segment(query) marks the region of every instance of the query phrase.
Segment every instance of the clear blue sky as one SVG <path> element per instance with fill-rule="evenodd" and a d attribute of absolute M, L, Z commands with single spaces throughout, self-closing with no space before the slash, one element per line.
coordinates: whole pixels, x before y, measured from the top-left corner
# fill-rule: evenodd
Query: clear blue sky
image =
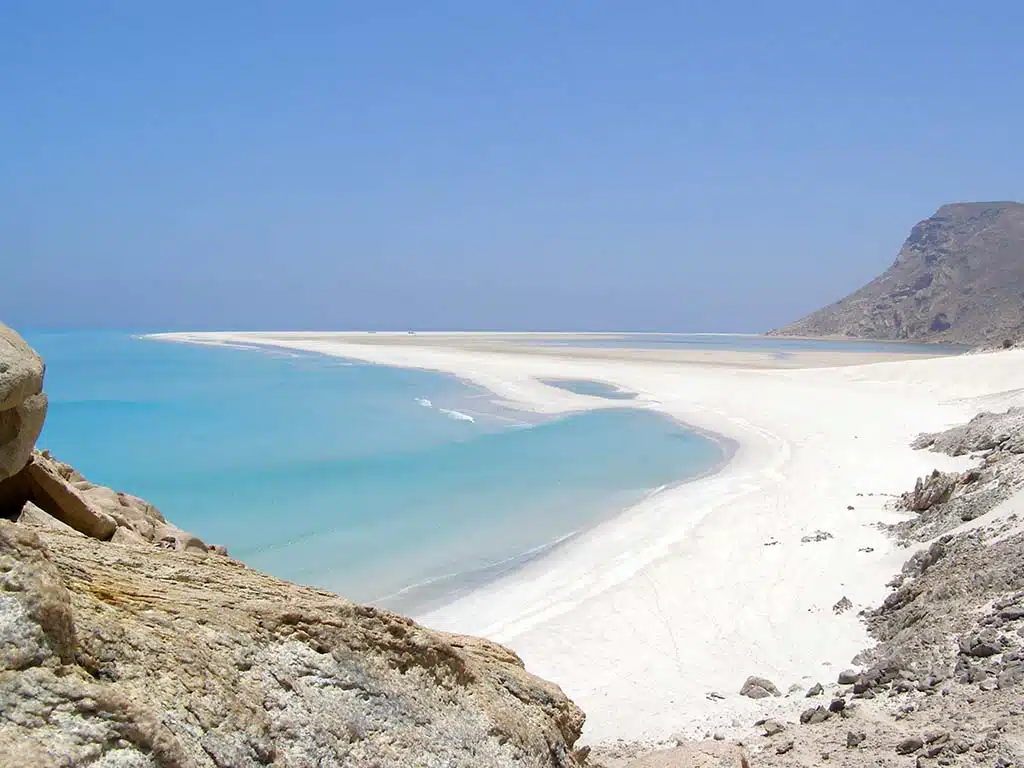
<path fill-rule="evenodd" d="M 889 265 L 912 224 L 949 200 L 1024 199 L 1024 2 L 901 2 L 411 2 L 141 2 L 4 0 L 0 8 L 0 317 L 19 327 L 244 328 L 424 328 L 765 330 L 841 296 Z"/>

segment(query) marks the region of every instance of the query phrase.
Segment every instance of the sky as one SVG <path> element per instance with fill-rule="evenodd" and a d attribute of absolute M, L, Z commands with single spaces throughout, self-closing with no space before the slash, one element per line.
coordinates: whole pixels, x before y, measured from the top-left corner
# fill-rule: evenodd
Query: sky
<path fill-rule="evenodd" d="M 0 318 L 17 328 L 246 329 L 424 329 L 764 331 L 835 300 L 887 268 L 914 223 L 950 201 L 1024 199 L 1024 45 L 1024 4 L 1017 2 L 715 2 L 349 2 L 0 0 Z"/>

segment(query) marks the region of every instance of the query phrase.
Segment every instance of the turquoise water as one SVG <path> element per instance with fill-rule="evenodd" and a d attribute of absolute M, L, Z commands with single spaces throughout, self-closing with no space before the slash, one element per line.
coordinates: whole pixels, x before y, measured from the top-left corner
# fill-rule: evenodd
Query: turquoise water
<path fill-rule="evenodd" d="M 46 360 L 50 410 L 40 444 L 83 471 L 90 479 L 149 499 L 177 524 L 250 564 L 285 578 L 334 589 L 350 597 L 410 612 L 423 610 L 522 562 L 547 546 L 638 501 L 651 490 L 705 471 L 723 458 L 720 446 L 656 414 L 635 410 L 596 411 L 546 420 L 496 404 L 488 393 L 443 375 L 353 363 L 313 354 L 184 345 L 133 338 L 126 333 L 25 333 Z"/>
<path fill-rule="evenodd" d="M 625 390 L 600 382 L 581 379 L 540 379 L 543 383 L 579 394 L 615 400 L 627 400 L 637 398 L 636 393 Z"/>

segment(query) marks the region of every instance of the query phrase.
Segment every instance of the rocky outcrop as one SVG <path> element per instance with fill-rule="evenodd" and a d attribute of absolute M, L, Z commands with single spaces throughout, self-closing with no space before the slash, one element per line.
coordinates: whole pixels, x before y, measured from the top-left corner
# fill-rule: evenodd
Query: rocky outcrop
<path fill-rule="evenodd" d="M 0 322 L 0 483 L 19 472 L 27 463 L 43 425 L 47 407 L 47 398 L 42 392 L 44 372 L 43 360 L 12 330 Z"/>
<path fill-rule="evenodd" d="M 770 680 L 761 677 L 751 676 L 746 679 L 739 692 L 743 696 L 754 699 L 773 697 L 779 697 L 781 694 L 777 687 Z"/>
<path fill-rule="evenodd" d="M 584 716 L 557 687 L 528 674 L 514 653 L 489 641 L 429 631 L 400 616 L 349 602 L 333 594 L 276 580 L 228 558 L 156 548 L 126 547 L 67 532 L 0 521 L 0 736 L 0 766 L 389 766 L 577 766 L 573 750 Z"/>
<path fill-rule="evenodd" d="M 1 433 L 0 518 L 0 768 L 246 768 L 272 765 L 285 767 L 578 768 L 586 753 L 573 749 L 583 726 L 584 714 L 554 685 L 528 674 L 516 654 L 490 641 L 430 631 L 401 616 L 352 603 L 332 593 L 288 583 L 250 569 L 169 522 L 145 500 L 95 484 L 47 452 L 32 452 L 39 424 Z M 41 396 L 42 363 L 17 336 L 0 326 L 0 401 L 8 413 Z"/>
<path fill-rule="evenodd" d="M 963 472 L 942 472 L 935 470 L 925 477 L 918 479 L 913 490 L 902 494 L 898 502 L 898 507 L 917 513 L 916 517 L 896 525 L 894 529 L 899 536 L 907 539 L 926 540 L 934 538 L 964 522 L 976 519 L 1024 487 L 1024 409 L 1012 408 L 1002 413 L 981 412 L 968 423 L 938 433 L 922 434 L 912 442 L 912 447 L 957 456 L 972 454 L 977 460 L 976 466 Z"/>
<path fill-rule="evenodd" d="M 882 275 L 850 295 L 791 324 L 770 333 L 780 335 L 805 336 L 842 336 L 859 338 L 945 342 L 992 346 L 1011 345 L 1024 339 L 1024 204 L 1009 202 L 960 203 L 943 206 L 933 216 L 916 224 L 891 267 Z"/>
<path fill-rule="evenodd" d="M 224 547 L 210 547 L 199 538 L 169 523 L 156 507 L 135 496 L 93 484 L 69 465 L 56 459 L 47 451 L 34 451 L 26 467 L 5 483 L 8 504 L 16 513 L 6 515 L 21 520 L 28 505 L 34 510 L 28 516 L 38 522 L 40 514 L 45 514 L 67 527 L 92 538 L 136 546 L 154 546 L 179 550 L 226 553 Z"/>

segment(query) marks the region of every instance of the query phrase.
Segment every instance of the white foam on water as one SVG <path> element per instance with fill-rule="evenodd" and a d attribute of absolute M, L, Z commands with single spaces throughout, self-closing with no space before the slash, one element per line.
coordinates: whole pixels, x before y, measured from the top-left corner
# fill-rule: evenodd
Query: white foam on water
<path fill-rule="evenodd" d="M 462 412 L 456 410 L 442 408 L 437 410 L 453 419 L 462 421 L 473 422 L 477 421 L 474 417 Z"/>

